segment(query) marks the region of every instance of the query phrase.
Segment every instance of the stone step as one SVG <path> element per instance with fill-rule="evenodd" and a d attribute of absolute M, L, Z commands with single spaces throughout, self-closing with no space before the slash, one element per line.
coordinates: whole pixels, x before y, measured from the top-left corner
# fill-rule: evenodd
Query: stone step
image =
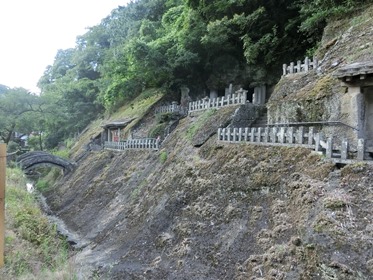
<path fill-rule="evenodd" d="M 264 112 L 251 126 L 252 127 L 263 127 L 267 125 L 268 124 L 267 117 L 268 119 L 267 112 Z"/>

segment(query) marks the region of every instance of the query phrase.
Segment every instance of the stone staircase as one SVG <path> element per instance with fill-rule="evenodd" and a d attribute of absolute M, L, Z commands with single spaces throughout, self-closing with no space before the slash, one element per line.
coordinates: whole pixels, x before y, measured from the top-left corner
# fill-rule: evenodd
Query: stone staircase
<path fill-rule="evenodd" d="M 250 127 L 256 127 L 254 128 L 262 127 L 266 127 L 268 123 L 268 118 L 267 109 L 265 109 L 258 119 L 257 119 L 252 123 Z"/>

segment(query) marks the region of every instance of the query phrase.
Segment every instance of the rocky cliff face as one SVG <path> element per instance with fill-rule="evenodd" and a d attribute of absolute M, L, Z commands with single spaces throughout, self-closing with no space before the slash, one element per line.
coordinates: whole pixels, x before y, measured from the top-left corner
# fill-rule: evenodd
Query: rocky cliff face
<path fill-rule="evenodd" d="M 80 276 L 104 279 L 365 279 L 370 279 L 373 274 L 373 166 L 358 164 L 338 167 L 309 150 L 301 148 L 268 147 L 245 144 L 224 144 L 217 142 L 214 133 L 219 126 L 226 126 L 232 119 L 236 106 L 189 116 L 181 120 L 176 128 L 165 140 L 160 151 L 98 151 L 89 153 L 74 172 L 61 179 L 46 196 L 51 209 L 80 237 L 81 250 L 77 252 L 76 260 L 81 266 Z M 269 115 L 278 119 L 292 110 L 288 118 L 314 120 L 320 116 L 330 119 L 337 118 L 335 108 L 340 108 L 340 89 L 328 71 L 320 79 L 316 73 L 307 75 L 297 74 L 294 81 L 282 79 L 271 99 Z M 326 50 L 330 56 L 338 51 L 332 51 L 337 42 Z M 371 30 L 357 29 L 372 37 Z M 366 56 L 369 46 L 360 52 L 362 57 Z"/>
<path fill-rule="evenodd" d="M 212 136 L 197 149 L 192 143 L 204 129 L 199 116 L 184 118 L 175 131 L 167 138 L 159 152 L 136 151 L 116 152 L 108 151 L 92 152 L 71 176 L 60 182 L 48 196 L 48 200 L 54 211 L 87 243 L 76 259 L 83 264 L 82 275 L 90 274 L 109 279 L 368 279 L 373 272 L 372 237 L 372 206 L 373 168 L 362 164 L 353 165 L 338 169 L 332 164 L 306 149 L 256 146 L 252 145 L 220 144 Z M 219 109 L 219 116 L 228 118 L 233 114 L 234 108 Z"/>
<path fill-rule="evenodd" d="M 316 70 L 283 76 L 277 85 L 269 101 L 268 108 L 269 123 L 306 122 L 331 122 L 339 121 L 355 129 L 347 129 L 347 126 L 319 127 L 325 134 L 332 134 L 347 138 L 356 140 L 356 129 L 363 129 L 359 123 L 364 110 L 364 97 L 360 88 L 355 93 L 333 75 L 338 68 L 354 63 L 365 62 L 373 62 L 373 5 L 370 8 L 355 17 L 334 22 L 325 28 L 323 39 L 319 48 L 315 55 L 320 61 L 319 66 Z"/>

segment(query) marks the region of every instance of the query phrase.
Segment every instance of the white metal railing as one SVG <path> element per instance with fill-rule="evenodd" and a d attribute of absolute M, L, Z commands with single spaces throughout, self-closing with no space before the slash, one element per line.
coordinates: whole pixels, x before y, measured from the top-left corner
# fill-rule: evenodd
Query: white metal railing
<path fill-rule="evenodd" d="M 325 140 L 321 133 L 316 133 L 313 127 L 309 127 L 307 130 L 303 127 L 298 127 L 295 131 L 294 127 L 262 127 L 257 128 L 218 128 L 218 140 L 220 141 L 234 143 L 245 142 L 254 144 L 278 146 L 300 146 L 310 148 L 323 153 L 328 158 L 340 163 L 351 163 L 355 161 L 360 161 L 367 160 L 365 157 L 365 143 L 364 139 L 359 139 L 355 150 L 351 152 L 350 145 L 347 139 L 343 139 L 338 143 L 333 137 L 329 137 Z"/>
<path fill-rule="evenodd" d="M 247 98 L 247 91 L 245 90 L 240 90 L 233 94 L 227 96 L 219 97 L 211 99 L 207 98 L 201 100 L 190 102 L 189 103 L 189 113 L 191 112 L 205 110 L 213 108 L 220 108 L 225 106 L 242 104 L 246 104 Z"/>
<path fill-rule="evenodd" d="M 311 60 L 307 57 L 306 57 L 303 64 L 299 59 L 295 65 L 294 61 L 289 64 L 291 65 L 283 64 L 283 76 L 290 74 L 298 73 L 303 72 L 307 72 L 311 70 L 312 69 L 317 69 L 318 65 L 318 59 L 314 57 L 313 60 Z"/>
<path fill-rule="evenodd" d="M 157 150 L 159 149 L 160 141 L 154 138 L 142 138 L 140 139 L 131 139 L 119 142 L 105 141 L 104 146 L 105 149 L 119 150 L 136 149 L 144 149 Z"/>

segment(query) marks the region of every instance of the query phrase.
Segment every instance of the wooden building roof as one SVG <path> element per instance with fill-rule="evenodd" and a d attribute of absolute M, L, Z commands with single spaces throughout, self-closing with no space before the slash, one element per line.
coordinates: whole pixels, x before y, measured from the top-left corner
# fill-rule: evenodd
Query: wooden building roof
<path fill-rule="evenodd" d="M 125 127 L 135 119 L 136 118 L 132 118 L 130 119 L 120 120 L 116 121 L 112 121 L 107 123 L 103 125 L 102 124 L 102 128 L 107 129 L 124 128 Z"/>

